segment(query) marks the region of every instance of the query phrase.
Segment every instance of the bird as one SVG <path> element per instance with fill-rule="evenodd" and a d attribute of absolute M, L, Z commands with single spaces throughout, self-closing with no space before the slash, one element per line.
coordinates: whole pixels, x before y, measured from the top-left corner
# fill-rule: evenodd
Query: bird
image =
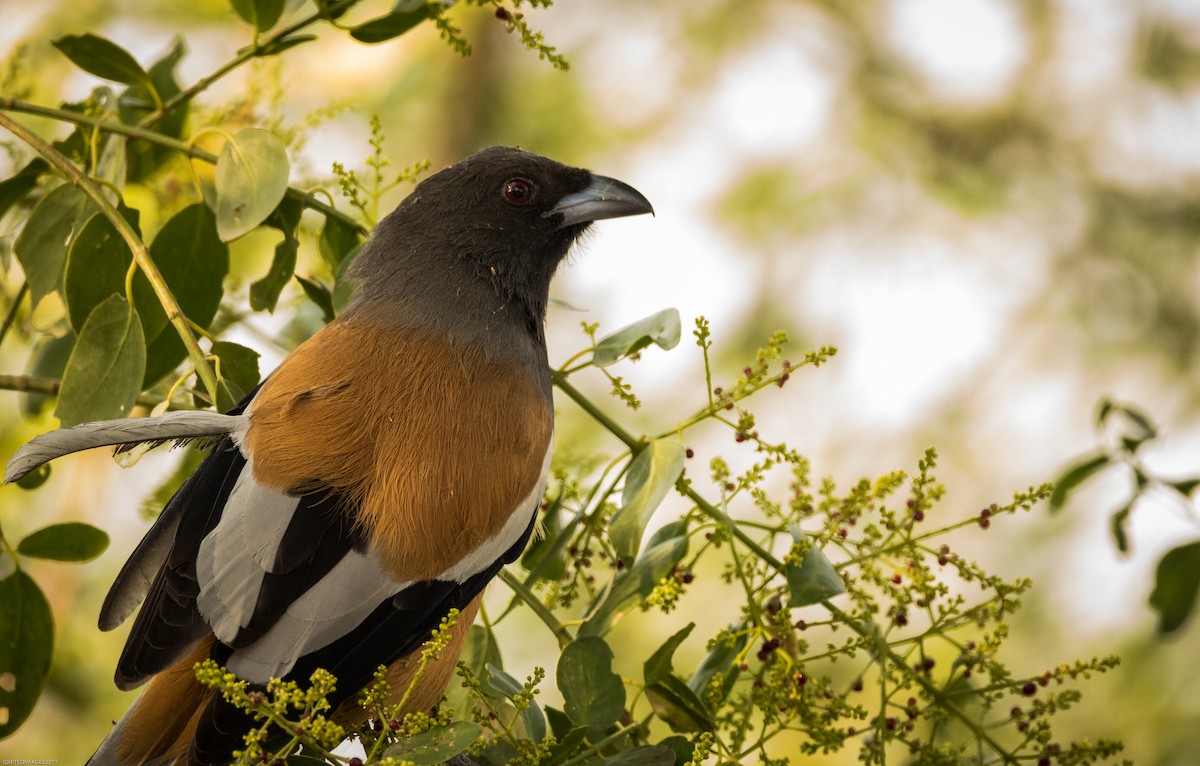
<path fill-rule="evenodd" d="M 137 612 L 114 673 L 121 690 L 145 689 L 92 755 L 90 766 L 211 766 L 227 763 L 251 727 L 248 715 L 197 682 L 192 667 L 209 657 L 251 685 L 277 678 L 304 681 L 319 667 L 337 676 L 334 720 L 354 719 L 355 695 L 383 664 L 397 694 L 407 688 L 422 644 L 451 608 L 461 610 L 447 650 L 425 671 L 404 712 L 432 709 L 446 688 L 487 582 L 521 554 L 533 531 L 549 471 L 554 425 L 545 325 L 551 277 L 594 221 L 654 212 L 648 199 L 629 184 L 513 147 L 486 148 L 424 179 L 376 228 L 348 269 L 355 291 L 343 312 L 289 354 L 238 406 L 228 412 L 178 411 L 155 417 L 95 422 L 44 434 L 16 451 L 5 469 L 6 484 L 59 455 L 99 446 L 208 439 L 214 446 L 171 499 L 120 570 L 99 612 L 99 628 L 110 631 Z"/>

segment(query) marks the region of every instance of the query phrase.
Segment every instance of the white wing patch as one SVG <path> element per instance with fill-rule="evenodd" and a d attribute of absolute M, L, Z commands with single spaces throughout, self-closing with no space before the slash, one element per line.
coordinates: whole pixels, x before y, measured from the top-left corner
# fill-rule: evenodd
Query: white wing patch
<path fill-rule="evenodd" d="M 199 610 L 219 640 L 229 643 L 251 620 L 266 573 L 271 571 L 278 548 L 301 499 L 261 486 L 254 481 L 252 463 L 248 460 L 225 506 L 220 522 L 203 540 L 198 551 L 197 572 L 201 590 L 197 600 Z M 258 683 L 287 674 L 300 658 L 334 642 L 361 624 L 379 605 L 409 587 L 410 582 L 398 582 L 386 574 L 374 553 L 351 551 L 321 579 L 299 597 L 263 636 L 249 646 L 234 650 L 226 666 L 241 678 Z M 436 579 L 463 583 L 496 562 L 522 536 L 536 512 L 548 479 L 552 439 L 543 460 L 540 478 L 497 533 L 471 551 Z"/>
<path fill-rule="evenodd" d="M 202 541 L 198 551 L 197 574 L 200 588 L 196 606 L 219 640 L 230 643 L 240 630 L 247 626 L 252 618 L 264 577 L 270 569 L 283 536 L 300 501 L 299 497 L 287 495 L 257 484 L 253 478 L 252 465 L 248 460 L 227 500 L 219 523 Z"/>
<path fill-rule="evenodd" d="M 381 568 L 375 556 L 351 551 L 323 578 L 293 603 L 269 631 L 251 646 L 234 651 L 226 667 L 241 678 L 260 683 L 286 674 L 300 657 L 320 649 L 345 635 L 360 624 L 383 602 L 408 587 L 411 583 L 394 581 Z"/>

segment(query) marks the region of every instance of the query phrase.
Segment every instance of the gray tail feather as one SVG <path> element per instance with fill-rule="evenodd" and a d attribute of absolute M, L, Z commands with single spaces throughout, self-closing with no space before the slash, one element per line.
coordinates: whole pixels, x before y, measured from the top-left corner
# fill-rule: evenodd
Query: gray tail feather
<path fill-rule="evenodd" d="M 17 450 L 7 464 L 4 475 L 4 483 L 10 483 L 18 480 L 39 466 L 60 456 L 95 447 L 218 437 L 244 429 L 247 422 L 246 415 L 230 415 L 201 411 L 175 411 L 158 417 L 136 418 L 93 422 L 54 431 L 39 436 Z"/>

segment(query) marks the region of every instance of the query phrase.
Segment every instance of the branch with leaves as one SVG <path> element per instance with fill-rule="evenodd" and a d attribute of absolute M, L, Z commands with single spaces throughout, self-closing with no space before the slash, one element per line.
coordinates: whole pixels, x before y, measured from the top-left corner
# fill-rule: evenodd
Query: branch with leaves
<path fill-rule="evenodd" d="M 367 763 L 437 763 L 463 752 L 486 766 L 578 766 L 602 761 L 627 766 L 695 766 L 718 759 L 780 766 L 795 756 L 854 749 L 862 762 L 1094 764 L 1119 752 L 1116 741 L 1059 743 L 1052 718 L 1079 701 L 1079 682 L 1116 664 L 1110 657 L 1051 668 L 1011 669 L 1000 660 L 1010 618 L 1029 582 L 999 578 L 950 548 L 948 534 L 969 528 L 979 534 L 1047 497 L 1049 486 L 1033 487 L 972 514 L 944 510 L 933 450 L 921 457 L 912 475 L 898 470 L 839 489 L 831 479 L 816 479 L 808 460 L 790 445 L 764 440 L 751 405 L 830 361 L 837 350 L 822 347 L 788 359 L 786 333 L 770 336 L 731 379 L 713 365 L 713 331 L 702 317 L 692 333 L 705 367 L 690 416 L 637 432 L 621 421 L 643 402 L 621 372 L 643 354 L 675 349 L 684 335 L 678 311 L 666 309 L 613 333 L 585 324 L 586 346 L 552 372 L 554 385 L 607 440 L 604 450 L 556 463 L 540 517 L 546 533 L 499 580 L 511 597 L 470 629 L 456 685 L 440 709 L 401 717 L 379 679 L 363 695 L 367 724 L 351 730 L 334 721 L 325 696 L 337 681 L 327 673 L 253 690 L 211 663 L 197 667 L 197 678 L 261 720 L 241 762 L 288 758 L 307 763 L 363 763 L 332 751 L 345 735 L 362 741 Z M 470 51 L 444 2 L 401 0 L 380 16 L 349 23 L 360 0 L 315 0 L 313 10 L 288 21 L 283 2 L 235 0 L 231 6 L 249 26 L 250 44 L 186 88 L 176 78 L 180 46 L 147 68 L 112 41 L 89 34 L 61 38 L 55 45 L 82 70 L 125 88 L 99 87 L 84 102 L 50 107 L 0 97 L 0 108 L 72 125 L 69 137 L 53 142 L 3 114 L 0 123 L 37 155 L 0 185 L 0 212 L 21 229 L 13 247 L 24 284 L 12 297 L 0 338 L 30 346 L 29 374 L 0 377 L 0 387 L 44 395 L 25 404 L 32 414 L 52 399 L 63 425 L 125 415 L 135 408 L 230 407 L 260 382 L 259 352 L 227 339 L 248 321 L 232 304 L 274 312 L 289 285 L 328 322 L 346 303 L 345 271 L 389 188 L 412 181 L 425 165 L 413 161 L 392 175 L 380 120 L 371 121 L 371 157 L 362 171 L 336 165 L 330 182 L 342 191 L 343 207 L 293 187 L 286 141 L 243 116 L 196 126 L 192 107 L 217 82 L 251 61 L 301 50 L 318 26 L 367 44 L 389 41 L 429 21 L 453 49 Z M 45 685 L 55 634 L 48 604 L 30 573 L 29 560 L 85 561 L 105 550 L 108 536 L 90 525 L 73 522 L 38 529 L 15 543 L 0 534 L 0 674 L 13 673 L 17 692 L 0 683 L 1 738 L 21 727 Z M 522 679 L 505 670 L 506 637 L 522 614 L 543 628 L 560 654 Z M 266 272 L 238 296 L 227 290 L 230 244 L 265 226 L 277 235 Z M 566 62 L 527 22 L 521 9 L 550 3 L 471 0 L 461 5 L 487 10 L 526 47 L 560 69 Z M 618 624 L 648 626 L 652 621 L 676 623 L 656 648 L 613 638 Z M 196 465 L 191 449 L 152 500 L 158 506 Z M 432 635 L 427 658 L 442 650 L 453 617 Z M 35 308 L 62 304 L 49 326 L 31 320 Z M 136 210 L 125 190 L 136 180 L 151 192 Z M 314 243 L 319 263 L 300 268 L 301 241 Z M 562 704 L 538 701 L 551 676 Z M 213 136 L 223 140 L 216 155 L 200 144 Z M 720 442 L 703 466 L 696 452 Z M 48 478 L 34 473 L 27 489 Z"/>

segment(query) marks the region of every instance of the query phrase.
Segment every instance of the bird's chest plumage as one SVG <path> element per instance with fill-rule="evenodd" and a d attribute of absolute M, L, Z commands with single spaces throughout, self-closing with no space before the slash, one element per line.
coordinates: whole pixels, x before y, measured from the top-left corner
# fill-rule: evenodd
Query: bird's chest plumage
<path fill-rule="evenodd" d="M 524 529 L 528 520 L 511 517 L 530 513 L 544 484 L 552 432 L 552 410 L 536 376 L 546 374 L 480 348 L 454 346 L 445 336 L 403 332 L 361 321 L 342 321 L 328 327 L 291 355 L 264 385 L 250 408 L 250 426 L 242 442 L 256 481 L 275 490 L 290 493 L 333 491 L 347 497 L 347 506 L 386 571 L 398 580 L 426 580 L 444 577 L 463 557 L 514 526 Z"/>

